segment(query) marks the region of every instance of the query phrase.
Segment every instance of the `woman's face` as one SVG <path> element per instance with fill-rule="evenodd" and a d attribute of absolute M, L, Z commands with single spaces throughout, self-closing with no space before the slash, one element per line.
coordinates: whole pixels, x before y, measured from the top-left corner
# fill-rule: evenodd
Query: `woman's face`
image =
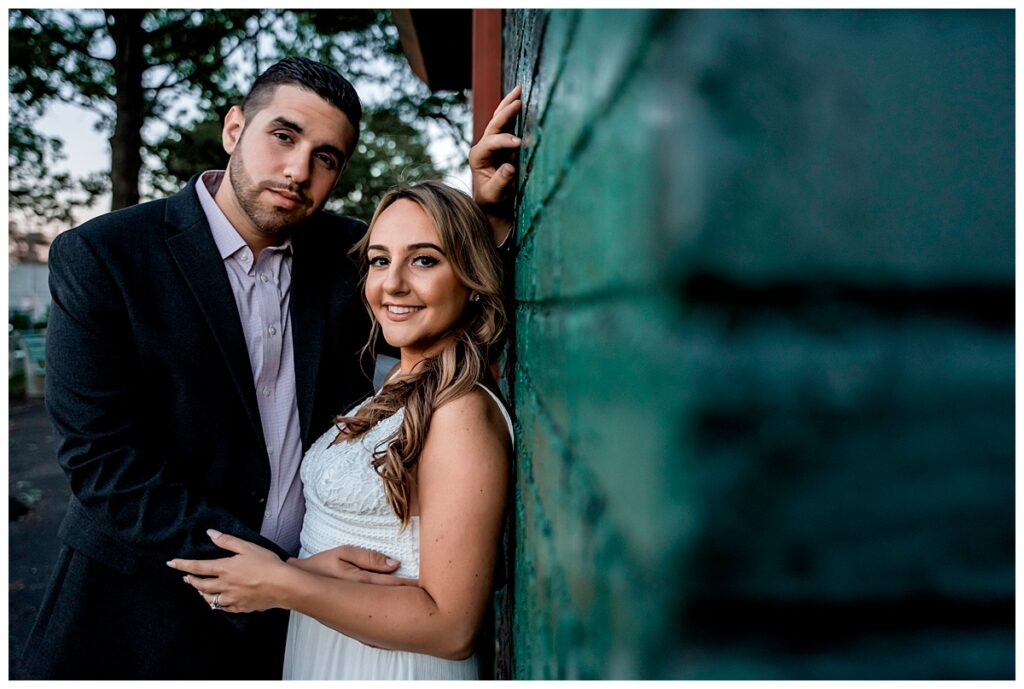
<path fill-rule="evenodd" d="M 442 248 L 438 233 L 428 215 L 413 201 L 401 198 L 384 210 L 379 216 L 371 231 L 368 249 L 368 272 L 365 288 L 365 296 L 389 344 L 402 349 L 402 369 L 408 372 L 407 366 L 435 353 L 443 344 L 446 335 L 462 315 L 470 296 L 470 290 L 460 282 Z"/>

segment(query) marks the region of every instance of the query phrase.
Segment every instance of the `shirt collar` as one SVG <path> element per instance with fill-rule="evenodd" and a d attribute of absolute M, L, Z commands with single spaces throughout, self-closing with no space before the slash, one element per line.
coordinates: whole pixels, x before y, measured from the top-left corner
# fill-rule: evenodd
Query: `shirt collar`
<path fill-rule="evenodd" d="M 225 170 L 210 170 L 202 173 L 196 183 L 196 189 L 199 200 L 211 230 L 211 233 L 219 251 L 220 257 L 224 260 L 238 253 L 244 249 L 248 255 L 248 248 L 247 244 L 228 219 L 214 199 L 213 194 L 219 187 L 224 178 Z M 291 248 L 291 237 L 289 236 L 282 244 L 275 247 L 267 247 L 272 251 L 280 251 L 286 255 L 290 254 Z"/>

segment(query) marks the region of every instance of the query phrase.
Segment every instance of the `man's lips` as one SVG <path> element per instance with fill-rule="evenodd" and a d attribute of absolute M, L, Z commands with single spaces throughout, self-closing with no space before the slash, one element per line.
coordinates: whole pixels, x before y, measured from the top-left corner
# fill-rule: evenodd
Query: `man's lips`
<path fill-rule="evenodd" d="M 308 201 L 302 196 L 288 191 L 272 188 L 267 188 L 275 200 L 275 205 L 282 207 L 287 210 L 291 210 L 301 206 L 308 205 Z"/>

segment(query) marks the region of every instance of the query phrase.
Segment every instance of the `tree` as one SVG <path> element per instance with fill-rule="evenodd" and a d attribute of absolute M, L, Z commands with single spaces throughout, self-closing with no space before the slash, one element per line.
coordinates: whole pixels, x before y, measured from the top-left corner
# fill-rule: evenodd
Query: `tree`
<path fill-rule="evenodd" d="M 169 104 L 197 90 L 193 82 L 216 79 L 229 69 L 228 59 L 260 25 L 251 21 L 258 11 L 120 10 L 87 11 L 35 10 L 11 10 L 9 28 L 11 97 L 18 105 L 38 114 L 54 99 L 99 112 L 103 129 L 112 130 L 110 185 L 113 209 L 139 202 L 139 176 L 142 165 L 142 129 L 149 119 L 161 116 Z"/>
<path fill-rule="evenodd" d="M 73 207 L 89 203 L 110 186 L 113 209 L 136 203 L 143 196 L 142 185 L 156 193 L 166 193 L 194 172 L 224 162 L 218 134 L 223 116 L 258 73 L 285 54 L 300 54 L 338 65 L 363 94 L 368 109 L 360 149 L 372 160 L 388 160 L 403 169 L 436 174 L 426 150 L 422 130 L 412 123 L 432 120 L 445 123 L 462 144 L 468 114 L 464 94 L 429 95 L 400 58 L 396 32 L 382 10 L 170 10 L 11 10 L 9 17 L 11 131 L 9 160 L 12 204 L 42 223 L 67 222 Z M 83 180 L 48 172 L 61 155 L 60 139 L 44 137 L 33 130 L 32 123 L 54 101 L 71 103 L 101 114 L 99 127 L 110 133 L 111 165 L 110 173 Z M 364 214 L 363 199 L 374 195 L 352 168 L 339 188 L 347 212 Z M 367 163 L 372 180 L 388 176 Z"/>

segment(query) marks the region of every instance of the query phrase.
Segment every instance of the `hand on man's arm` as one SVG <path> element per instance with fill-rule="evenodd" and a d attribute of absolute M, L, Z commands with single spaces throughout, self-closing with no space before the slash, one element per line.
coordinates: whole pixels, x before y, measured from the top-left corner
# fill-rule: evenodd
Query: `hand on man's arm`
<path fill-rule="evenodd" d="M 469 159 L 473 185 L 473 197 L 490 221 L 496 244 L 503 246 L 509 240 L 513 226 L 512 211 L 516 168 L 513 164 L 522 142 L 518 137 L 506 131 L 522 108 L 520 97 L 522 90 L 521 86 L 516 86 L 497 106 L 480 139 L 470 150 Z"/>

